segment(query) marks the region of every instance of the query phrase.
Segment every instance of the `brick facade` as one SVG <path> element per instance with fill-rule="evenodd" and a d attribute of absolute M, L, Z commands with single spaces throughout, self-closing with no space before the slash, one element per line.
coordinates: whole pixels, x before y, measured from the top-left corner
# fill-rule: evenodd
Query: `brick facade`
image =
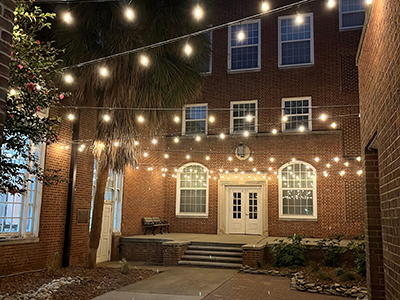
<path fill-rule="evenodd" d="M 15 8 L 15 3 L 11 0 L 0 0 L 0 145 L 1 143 L 3 130 L 4 126 L 4 122 L 6 106 L 6 102 L 8 90 L 9 68 L 10 57 L 11 49 L 10 47 L 12 38 L 13 22 L 14 16 L 13 12 Z"/>
<path fill-rule="evenodd" d="M 400 108 L 399 104 L 400 94 L 399 90 L 400 80 L 400 34 L 399 23 L 400 1 L 375 0 L 366 29 L 358 63 L 359 71 L 360 106 L 361 120 L 361 146 L 364 151 L 365 186 L 364 190 L 365 218 L 367 241 L 368 285 L 372 299 L 400 299 L 400 204 L 399 200 L 400 192 L 400 163 L 399 159 L 400 147 Z"/>

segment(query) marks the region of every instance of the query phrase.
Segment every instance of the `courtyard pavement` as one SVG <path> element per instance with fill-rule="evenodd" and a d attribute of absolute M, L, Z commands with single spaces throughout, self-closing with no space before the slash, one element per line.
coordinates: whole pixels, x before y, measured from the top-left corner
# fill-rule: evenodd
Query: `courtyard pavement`
<path fill-rule="evenodd" d="M 151 265 L 147 265 L 143 263 L 130 263 L 130 266 L 136 266 L 139 268 L 145 269 L 159 270 L 159 274 L 95 298 L 92 300 L 198 300 L 202 299 L 207 300 L 219 300 L 223 299 L 236 300 L 257 300 L 261 299 L 282 300 L 296 299 L 297 300 L 337 300 L 337 297 L 317 294 L 299 292 L 290 290 L 290 280 L 287 278 L 257 275 L 240 273 L 236 270 L 187 267 L 166 267 Z M 114 262 L 100 264 L 99 267 L 115 267 L 119 264 Z"/>

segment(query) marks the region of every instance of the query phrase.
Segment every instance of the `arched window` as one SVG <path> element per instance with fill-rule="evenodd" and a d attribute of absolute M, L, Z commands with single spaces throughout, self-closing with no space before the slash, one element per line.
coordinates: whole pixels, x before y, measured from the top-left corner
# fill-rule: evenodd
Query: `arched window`
<path fill-rule="evenodd" d="M 180 167 L 177 178 L 177 190 L 176 213 L 177 216 L 182 216 L 203 217 L 208 216 L 208 169 L 202 165 L 195 163 L 190 163 Z"/>
<path fill-rule="evenodd" d="M 281 167 L 279 171 L 279 217 L 282 219 L 317 219 L 316 182 L 316 171 L 314 167 L 304 162 L 296 161 L 296 162 L 287 164 Z"/>

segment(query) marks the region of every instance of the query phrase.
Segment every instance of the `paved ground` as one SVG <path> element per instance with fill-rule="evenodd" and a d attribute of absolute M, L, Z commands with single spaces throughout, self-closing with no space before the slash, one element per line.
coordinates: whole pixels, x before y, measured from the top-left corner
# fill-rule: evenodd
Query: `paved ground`
<path fill-rule="evenodd" d="M 219 300 L 223 299 L 230 300 L 257 300 L 261 299 L 280 300 L 338 300 L 338 297 L 307 293 L 299 292 L 290 290 L 290 280 L 287 278 L 257 275 L 240 273 L 236 270 L 199 268 L 189 267 L 164 267 L 131 262 L 129 266 L 157 270 L 161 273 L 160 274 L 124 287 L 116 291 L 110 292 L 95 298 L 92 300 L 202 300 Z M 117 267 L 119 263 L 113 262 L 102 264 L 98 266 L 111 267 Z"/>
<path fill-rule="evenodd" d="M 240 273 L 227 281 L 203 299 L 206 300 L 219 300 L 223 299 L 236 300 L 258 300 L 262 299 L 269 300 L 294 300 L 292 299 L 301 300 L 338 300 L 339 297 L 294 291 L 290 290 L 290 280 L 287 278 L 267 276 Z"/>

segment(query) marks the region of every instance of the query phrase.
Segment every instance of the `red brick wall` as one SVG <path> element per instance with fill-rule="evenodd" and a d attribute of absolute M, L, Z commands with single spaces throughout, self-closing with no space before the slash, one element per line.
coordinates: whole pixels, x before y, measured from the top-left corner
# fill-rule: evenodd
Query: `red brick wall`
<path fill-rule="evenodd" d="M 400 162 L 398 158 L 400 151 L 400 108 L 399 104 L 400 94 L 399 86 L 400 81 L 400 30 L 398 25 L 399 19 L 400 1 L 375 0 L 359 61 L 359 76 L 361 127 L 361 147 L 365 149 L 376 134 L 378 151 L 381 221 L 383 248 L 383 258 L 385 278 L 385 297 L 389 300 L 400 299 L 400 221 L 399 217 L 400 205 L 399 199 L 400 183 Z M 378 265 L 382 262 L 371 265 L 369 272 L 375 272 L 375 277 L 384 270 Z M 376 216 L 367 214 L 366 224 L 373 223 Z M 369 228 L 366 234 L 376 237 L 376 228 Z M 371 246 L 369 250 L 369 255 L 379 259 L 376 255 L 376 249 Z M 372 288 L 371 293 L 380 293 L 379 289 Z M 377 285 L 380 281 L 370 283 Z"/>
<path fill-rule="evenodd" d="M 43 188 L 39 233 L 39 242 L 26 244 L 6 245 L 0 245 L 0 251 L 2 254 L 2 260 L 0 260 L 0 273 L 13 273 L 21 271 L 45 268 L 47 263 L 52 261 L 55 252 L 59 253 L 56 263 L 56 267 L 61 266 L 61 261 L 64 238 L 65 218 L 68 184 L 66 183 Z M 73 217 L 71 257 L 70 259 L 71 265 L 82 264 L 85 262 L 88 249 L 88 245 L 89 229 L 88 225 L 77 225 L 76 217 L 78 209 L 90 209 L 93 166 L 93 156 L 88 152 L 79 152 L 78 158 L 77 179 Z M 59 144 L 54 144 L 47 147 L 45 169 L 61 169 L 60 175 L 67 180 L 69 175 L 70 154 L 71 148 L 67 149 L 61 149 Z M 80 139 L 87 139 L 92 137 L 95 124 L 95 112 L 82 111 L 81 117 L 80 134 Z M 72 136 L 72 127 L 70 121 L 64 120 L 60 129 L 60 138 L 63 140 L 71 140 Z M 61 115 L 66 112 L 62 110 L 58 111 L 53 110 L 52 114 L 57 115 Z"/>
<path fill-rule="evenodd" d="M 15 8 L 15 3 L 11 0 L 0 0 L 0 145 L 4 126 L 4 121 L 8 88 L 9 70 L 10 55 L 11 51 L 10 48 L 10 44 L 12 39 L 12 35 L 13 23 L 14 16 L 13 12 Z"/>

